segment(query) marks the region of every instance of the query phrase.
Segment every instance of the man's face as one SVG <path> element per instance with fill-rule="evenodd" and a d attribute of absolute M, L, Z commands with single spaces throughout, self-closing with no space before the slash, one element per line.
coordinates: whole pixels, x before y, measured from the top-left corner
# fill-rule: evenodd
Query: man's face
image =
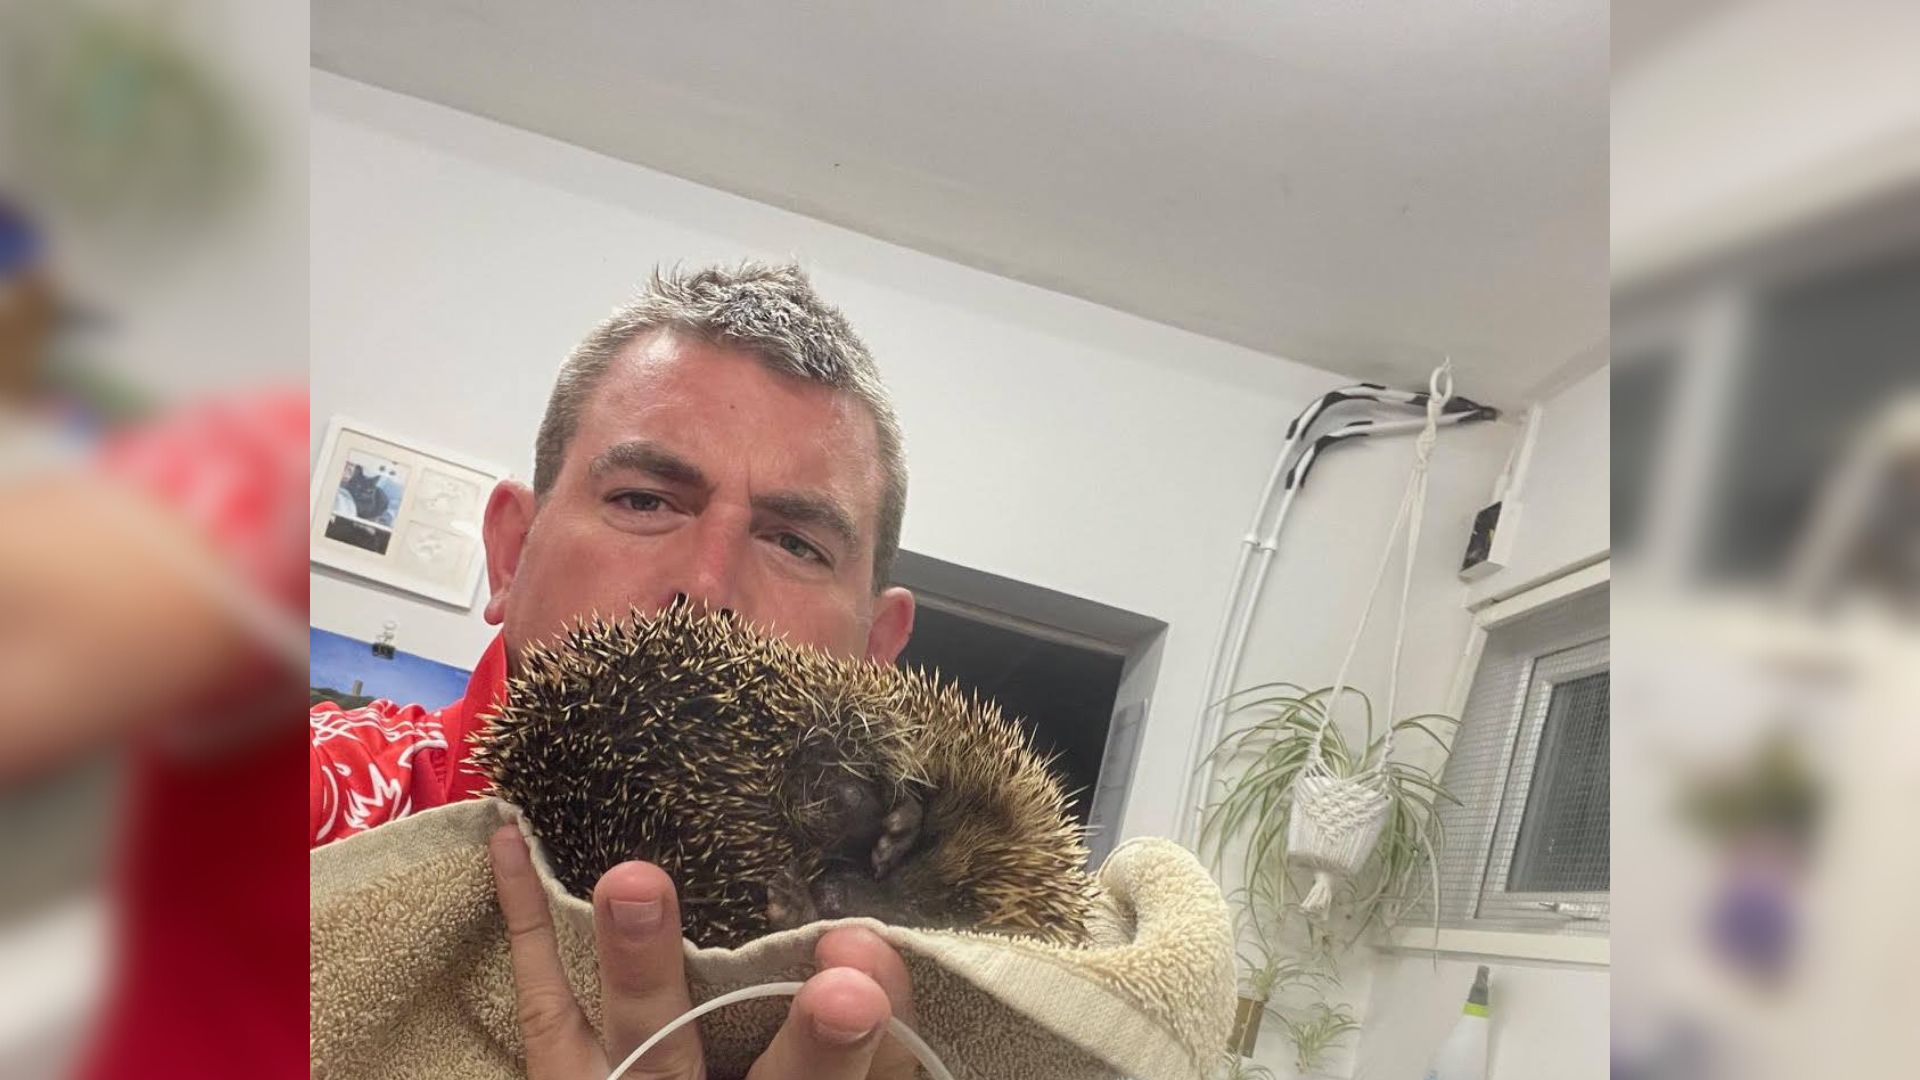
<path fill-rule="evenodd" d="M 892 662 L 912 629 L 913 599 L 904 589 L 872 590 L 873 558 L 883 481 L 873 417 L 849 394 L 770 371 L 750 355 L 662 332 L 633 342 L 615 359 L 591 395 L 552 489 L 540 504 L 521 483 L 502 483 L 490 500 L 485 524 L 491 594 L 485 617 L 503 626 L 510 657 L 531 643 L 552 639 L 580 616 L 654 612 L 682 593 L 713 608 L 730 609 L 755 625 L 844 657 Z"/>

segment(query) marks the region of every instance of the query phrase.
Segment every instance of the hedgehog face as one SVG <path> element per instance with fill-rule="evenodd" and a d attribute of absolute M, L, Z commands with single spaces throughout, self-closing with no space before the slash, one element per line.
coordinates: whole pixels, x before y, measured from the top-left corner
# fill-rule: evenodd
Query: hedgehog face
<path fill-rule="evenodd" d="M 796 926 L 818 919 L 870 917 L 891 925 L 930 929 L 977 929 L 982 913 L 978 906 L 926 868 L 910 862 L 900 872 L 880 880 L 857 868 L 827 869 L 809 890 L 814 916 L 797 921 Z"/>
<path fill-rule="evenodd" d="M 983 910 L 965 888 L 970 875 L 954 872 L 937 836 L 922 830 L 926 817 L 922 800 L 930 794 L 916 787 L 897 793 L 890 807 L 880 786 L 852 778 L 842 770 L 815 784 L 824 793 L 813 814 L 796 816 L 795 827 L 817 845 L 821 862 L 817 873 L 806 875 L 797 870 L 769 888 L 768 919 L 773 930 L 796 927 L 815 920 L 865 916 L 895 925 L 929 928 L 967 927 L 977 924 Z M 810 762 L 808 767 L 823 767 L 826 763 Z"/>

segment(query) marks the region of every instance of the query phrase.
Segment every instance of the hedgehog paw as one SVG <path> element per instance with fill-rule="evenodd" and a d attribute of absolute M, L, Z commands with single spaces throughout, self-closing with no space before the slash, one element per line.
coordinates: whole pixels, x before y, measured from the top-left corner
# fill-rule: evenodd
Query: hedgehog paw
<path fill-rule="evenodd" d="M 882 833 L 873 848 L 872 863 L 875 880 L 883 879 L 903 862 L 918 840 L 923 818 L 923 807 L 918 799 L 908 797 L 886 814 L 882 821 Z"/>
<path fill-rule="evenodd" d="M 776 931 L 796 928 L 815 921 L 819 917 L 808 885 L 790 871 L 781 874 L 768 883 L 766 913 L 770 928 Z"/>

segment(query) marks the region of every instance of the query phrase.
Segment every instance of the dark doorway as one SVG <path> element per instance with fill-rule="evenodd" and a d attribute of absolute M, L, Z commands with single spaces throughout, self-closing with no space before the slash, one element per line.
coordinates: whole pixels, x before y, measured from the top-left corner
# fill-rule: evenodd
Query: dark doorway
<path fill-rule="evenodd" d="M 1042 755 L 1058 755 L 1056 768 L 1072 795 L 1072 811 L 1082 824 L 1088 823 L 1094 791 L 1098 783 L 1125 658 L 1123 653 L 1077 645 L 1007 620 L 986 620 L 922 601 L 910 643 L 900 659 L 904 665 L 935 670 L 963 688 L 998 703 L 1005 714 L 1021 723 Z"/>
<path fill-rule="evenodd" d="M 1098 865 L 1119 841 L 1167 626 L 1160 620 L 1052 589 L 902 550 L 895 564 L 894 583 L 911 588 L 918 599 L 916 626 L 901 662 L 938 671 L 942 677 L 994 702 L 1028 731 L 1041 754 L 1059 754 L 1056 767 L 1071 796 L 1070 810 L 1086 828 L 1091 865 Z"/>

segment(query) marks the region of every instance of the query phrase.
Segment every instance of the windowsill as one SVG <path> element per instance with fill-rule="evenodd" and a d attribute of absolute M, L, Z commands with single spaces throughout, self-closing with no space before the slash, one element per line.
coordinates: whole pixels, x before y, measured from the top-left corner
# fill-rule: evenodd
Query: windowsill
<path fill-rule="evenodd" d="M 1602 936 L 1574 935 L 1443 928 L 1439 931 L 1437 951 L 1435 933 L 1430 927 L 1401 926 L 1377 943 L 1375 948 L 1394 953 L 1430 953 L 1435 951 L 1448 956 L 1518 960 L 1584 967 L 1606 968 L 1610 966 L 1610 939 Z"/>

